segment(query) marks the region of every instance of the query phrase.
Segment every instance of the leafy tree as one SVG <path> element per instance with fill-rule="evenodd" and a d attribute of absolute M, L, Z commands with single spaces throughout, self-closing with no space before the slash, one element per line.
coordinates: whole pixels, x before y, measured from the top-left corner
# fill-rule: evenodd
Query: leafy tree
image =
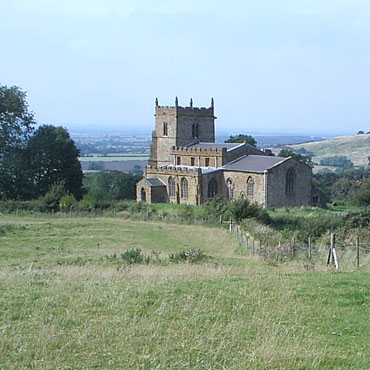
<path fill-rule="evenodd" d="M 349 193 L 350 192 L 353 185 L 353 181 L 350 180 L 345 178 L 339 178 L 333 185 L 331 189 L 331 194 L 332 200 L 339 201 L 346 201 Z"/>
<path fill-rule="evenodd" d="M 13 199 L 18 198 L 23 198 L 29 189 L 29 179 L 26 175 L 28 167 L 25 163 L 25 149 L 28 140 L 33 130 L 33 126 L 35 123 L 33 113 L 29 111 L 28 105 L 26 101 L 26 93 L 16 86 L 8 87 L 5 85 L 0 85 L 0 199 L 9 198 Z"/>
<path fill-rule="evenodd" d="M 83 175 L 78 157 L 79 157 L 79 152 L 76 147 L 68 132 L 65 128 L 48 125 L 44 125 L 39 127 L 29 141 L 27 148 L 30 168 L 32 168 L 33 192 L 33 197 L 38 197 L 47 193 L 53 184 L 63 182 L 64 186 L 66 192 L 71 194 L 78 199 L 82 197 L 82 183 Z"/>
<path fill-rule="evenodd" d="M 350 160 L 345 156 L 333 156 L 331 157 L 327 157 L 320 160 L 320 165 L 324 166 L 328 166 L 343 167 L 341 168 L 348 167 L 353 167 L 353 162 Z"/>
<path fill-rule="evenodd" d="M 94 195 L 95 198 L 102 200 L 112 201 L 124 199 L 135 199 L 136 195 L 136 183 L 141 179 L 141 175 L 134 174 L 117 171 L 104 171 L 102 172 L 88 174 L 85 176 L 84 183 L 85 188 L 88 192 L 88 195 Z"/>
<path fill-rule="evenodd" d="M 364 179 L 360 186 L 353 192 L 352 199 L 352 203 L 359 206 L 369 206 L 370 204 L 370 179 Z"/>
<path fill-rule="evenodd" d="M 307 165 L 312 166 L 311 158 L 307 156 L 304 156 L 298 153 L 296 153 L 291 150 L 284 148 L 279 152 L 278 156 L 284 158 L 291 157 L 298 161 Z"/>
<path fill-rule="evenodd" d="M 248 135 L 239 134 L 239 135 L 232 136 L 232 135 L 224 142 L 227 143 L 246 143 L 255 147 L 256 147 L 257 142 L 252 136 Z"/>

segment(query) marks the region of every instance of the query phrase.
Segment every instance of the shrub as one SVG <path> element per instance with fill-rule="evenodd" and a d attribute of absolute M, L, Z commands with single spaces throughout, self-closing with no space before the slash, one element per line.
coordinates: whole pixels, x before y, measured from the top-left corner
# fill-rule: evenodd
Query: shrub
<path fill-rule="evenodd" d="M 147 264 L 150 262 L 151 258 L 150 256 L 145 256 L 139 248 L 134 249 L 128 250 L 121 254 L 120 256 L 123 261 L 128 264 L 138 264 L 143 263 L 143 262 Z"/>
<path fill-rule="evenodd" d="M 199 263 L 203 262 L 207 259 L 207 255 L 205 255 L 203 251 L 199 249 L 191 248 L 193 249 L 191 249 L 187 251 L 182 251 L 175 254 L 170 254 L 168 259 L 172 262 L 177 263 L 182 262 L 186 262 L 194 264 L 195 263 Z"/>
<path fill-rule="evenodd" d="M 192 206 L 186 205 L 180 209 L 178 213 L 179 217 L 186 220 L 190 220 L 194 219 L 194 210 Z"/>
<path fill-rule="evenodd" d="M 76 205 L 76 201 L 75 197 L 71 194 L 67 194 L 65 195 L 64 195 L 60 198 L 59 205 L 60 210 L 65 211 L 69 211 Z"/>
<path fill-rule="evenodd" d="M 58 183 L 54 183 L 51 187 L 49 191 L 41 198 L 40 199 L 40 211 L 44 211 L 48 212 L 53 211 L 58 211 L 59 209 L 60 204 L 60 200 L 66 193 L 64 182 L 60 182 Z"/>
<path fill-rule="evenodd" d="M 252 204 L 246 199 L 240 199 L 235 201 L 228 204 L 228 211 L 235 221 L 239 223 L 244 219 L 250 218 L 254 218 L 266 224 L 270 223 L 270 218 L 266 211 L 256 204 Z"/>

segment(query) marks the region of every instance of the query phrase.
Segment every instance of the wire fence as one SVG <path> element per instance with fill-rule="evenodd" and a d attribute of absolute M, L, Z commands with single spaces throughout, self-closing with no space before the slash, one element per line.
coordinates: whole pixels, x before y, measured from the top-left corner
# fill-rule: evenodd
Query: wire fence
<path fill-rule="evenodd" d="M 357 270 L 362 270 L 370 271 L 370 249 L 360 245 L 361 241 L 358 237 L 355 244 L 351 244 L 345 245 L 336 243 L 335 234 L 331 234 L 331 241 L 329 245 L 318 245 L 311 242 L 311 238 L 308 238 L 307 243 L 300 243 L 294 240 L 288 243 L 277 242 L 269 244 L 260 240 L 241 230 L 239 226 L 231 223 L 228 230 L 235 235 L 239 241 L 243 251 L 249 254 L 260 256 L 270 263 L 274 263 L 285 262 L 291 260 L 302 261 L 307 270 L 313 270 L 317 267 L 327 266 L 336 270 L 350 271 Z"/>

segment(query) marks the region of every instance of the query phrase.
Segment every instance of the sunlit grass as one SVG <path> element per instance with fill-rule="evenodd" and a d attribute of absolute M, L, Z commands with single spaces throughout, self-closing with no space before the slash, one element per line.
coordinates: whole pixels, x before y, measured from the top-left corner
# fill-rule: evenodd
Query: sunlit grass
<path fill-rule="evenodd" d="M 190 225 L 173 225 L 164 223 L 127 221 L 114 218 L 93 218 L 19 217 L 0 217 L 0 222 L 12 225 L 0 239 L 0 368 L 23 368 L 52 369 L 59 368 L 186 369 L 190 368 L 203 369 L 367 369 L 370 350 L 369 297 L 370 275 L 362 273 L 307 272 L 300 264 L 269 265 L 255 257 L 246 257 L 235 252 L 238 247 L 236 240 L 227 230 Z M 142 248 L 146 253 L 158 252 L 164 263 L 128 266 L 109 260 L 104 256 L 136 247 Z M 205 264 L 175 264 L 165 261 L 167 254 L 195 247 L 203 249 L 210 258 Z"/>

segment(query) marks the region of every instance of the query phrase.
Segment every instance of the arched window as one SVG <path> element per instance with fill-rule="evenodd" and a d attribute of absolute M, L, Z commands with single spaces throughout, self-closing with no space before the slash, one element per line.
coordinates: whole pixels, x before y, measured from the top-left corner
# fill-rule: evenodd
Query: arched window
<path fill-rule="evenodd" d="M 169 195 L 170 197 L 174 197 L 175 195 L 175 182 L 173 178 L 171 177 L 169 177 L 168 182 L 169 191 Z"/>
<path fill-rule="evenodd" d="M 209 181 L 208 186 L 208 198 L 213 198 L 217 193 L 217 183 L 215 179 L 213 178 Z"/>
<path fill-rule="evenodd" d="M 290 195 L 294 194 L 295 186 L 295 172 L 293 168 L 291 168 L 287 171 L 286 176 L 286 194 Z"/>
<path fill-rule="evenodd" d="M 199 137 L 198 132 L 198 124 L 193 124 L 192 127 L 192 137 L 197 138 Z"/>
<path fill-rule="evenodd" d="M 164 122 L 163 125 L 163 136 L 168 136 L 168 126 L 167 122 Z"/>
<path fill-rule="evenodd" d="M 141 188 L 141 201 L 146 202 L 146 193 L 144 188 Z"/>
<path fill-rule="evenodd" d="M 184 178 L 182 178 L 181 181 L 181 197 L 185 199 L 189 198 L 188 197 L 188 183 L 186 179 Z"/>
<path fill-rule="evenodd" d="M 254 181 L 252 177 L 249 177 L 247 181 L 247 193 L 248 197 L 253 197 L 254 195 Z"/>
<path fill-rule="evenodd" d="M 226 185 L 227 183 L 227 199 L 229 200 L 233 200 L 234 198 L 234 187 L 233 183 L 231 179 L 228 179 Z"/>

